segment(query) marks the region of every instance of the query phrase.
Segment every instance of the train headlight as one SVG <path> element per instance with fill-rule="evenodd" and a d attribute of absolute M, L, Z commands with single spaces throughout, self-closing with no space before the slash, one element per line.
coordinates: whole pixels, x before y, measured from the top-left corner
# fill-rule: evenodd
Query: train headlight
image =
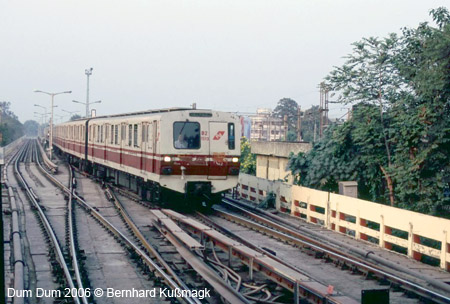
<path fill-rule="evenodd" d="M 237 157 L 233 157 L 232 160 L 233 163 L 237 163 L 239 160 L 239 158 Z"/>
<path fill-rule="evenodd" d="M 165 156 L 164 158 L 164 162 L 170 162 L 171 161 L 171 157 L 169 156 Z"/>

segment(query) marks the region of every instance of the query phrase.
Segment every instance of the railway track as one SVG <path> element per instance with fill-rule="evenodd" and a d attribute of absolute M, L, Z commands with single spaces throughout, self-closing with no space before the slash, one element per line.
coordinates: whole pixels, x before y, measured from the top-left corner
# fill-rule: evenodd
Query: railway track
<path fill-rule="evenodd" d="M 77 281 L 74 282 L 69 266 L 65 259 L 64 254 L 59 241 L 55 234 L 57 234 L 40 204 L 37 196 L 29 185 L 20 169 L 19 163 L 27 157 L 33 158 L 32 144 L 29 140 L 23 147 L 14 160 L 14 171 L 18 180 L 26 194 L 33 207 L 36 211 L 49 241 L 51 250 L 63 274 L 65 285 L 72 291 L 78 289 Z M 84 296 L 80 297 L 77 295 L 72 295 L 71 300 L 77 304 L 83 303 L 88 304 Z M 72 269 L 75 273 L 79 271 L 78 269 Z"/>
<path fill-rule="evenodd" d="M 401 272 L 399 266 L 392 263 L 370 255 L 372 252 L 366 252 L 353 248 L 354 252 L 350 252 L 346 250 L 345 245 L 335 242 L 335 246 L 331 246 L 330 243 L 319 239 L 321 236 L 308 234 L 308 231 L 303 230 L 299 232 L 297 227 L 291 223 L 275 215 L 257 209 L 244 203 L 229 198 L 225 198 L 222 203 L 229 211 L 217 208 L 214 210 L 215 214 L 227 220 L 249 228 L 300 248 L 305 248 L 313 253 L 318 257 L 334 262 L 344 268 L 353 270 L 365 275 L 369 275 L 377 278 L 385 283 L 386 281 L 396 287 L 416 296 L 426 302 L 441 303 L 450 303 L 450 287 L 446 284 L 432 279 L 423 274 L 415 273 L 412 271 Z M 367 259 L 369 255 L 374 260 Z"/>
<path fill-rule="evenodd" d="M 143 266 L 147 267 L 154 276 L 162 280 L 169 289 L 174 290 L 188 290 L 187 286 L 178 278 L 177 278 L 172 274 L 166 272 L 159 264 L 161 261 L 156 258 L 156 262 L 137 244 L 129 237 L 112 223 L 95 208 L 88 203 L 85 199 L 77 194 L 73 189 L 73 183 L 72 181 L 71 186 L 67 187 L 59 180 L 47 171 L 42 164 L 38 161 L 38 166 L 42 172 L 53 183 L 65 193 L 74 201 L 85 211 L 95 219 L 110 233 L 134 255 L 137 259 L 141 261 Z M 177 296 L 176 298 L 180 301 L 185 303 L 194 304 L 200 303 L 199 300 L 191 296 Z M 73 167 L 70 167 L 70 180 L 73 181 Z M 73 252 L 76 252 L 75 247 Z M 73 219 L 72 221 L 72 228 L 73 226 Z"/>

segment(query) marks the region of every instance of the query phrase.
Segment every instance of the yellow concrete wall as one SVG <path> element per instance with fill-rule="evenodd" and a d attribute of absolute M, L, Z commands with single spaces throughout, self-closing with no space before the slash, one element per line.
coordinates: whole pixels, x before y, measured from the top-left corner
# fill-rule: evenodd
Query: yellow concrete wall
<path fill-rule="evenodd" d="M 273 156 L 257 155 L 256 164 L 256 177 L 263 178 L 271 180 L 283 180 L 288 177 L 287 183 L 292 183 L 293 178 L 290 172 L 285 170 L 289 159 L 285 158 L 277 157 Z"/>
<path fill-rule="evenodd" d="M 406 248 L 409 256 L 416 259 L 420 259 L 420 255 L 424 254 L 440 260 L 440 267 L 450 271 L 450 220 L 445 219 L 384 205 L 355 198 L 276 181 L 271 181 L 242 173 L 239 177 L 239 192 L 242 197 L 257 202 L 262 201 L 265 196 L 256 194 L 272 191 L 276 194 L 276 206 L 280 211 L 289 213 L 293 216 L 301 218 L 308 222 L 317 224 L 329 229 L 349 235 L 361 241 L 367 241 L 368 237 L 377 238 L 379 246 L 389 250 L 393 244 Z M 441 243 L 441 249 L 429 247 L 420 243 L 420 237 L 424 237 Z M 408 238 L 402 238 L 392 235 L 392 229 L 402 230 Z M 379 230 L 371 229 L 366 225 L 370 222 L 379 226 Z"/>

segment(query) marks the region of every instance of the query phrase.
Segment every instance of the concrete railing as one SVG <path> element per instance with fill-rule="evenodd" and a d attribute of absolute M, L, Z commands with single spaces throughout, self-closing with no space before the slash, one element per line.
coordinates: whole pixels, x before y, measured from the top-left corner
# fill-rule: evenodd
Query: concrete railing
<path fill-rule="evenodd" d="M 413 259 L 421 260 L 423 254 L 439 261 L 440 267 L 448 271 L 450 270 L 450 220 L 401 209 L 368 201 L 300 186 L 292 185 L 277 181 L 270 181 L 242 173 L 239 177 L 239 184 L 238 192 L 241 197 L 257 203 L 262 201 L 269 192 L 273 192 L 276 196 L 276 207 L 280 211 L 332 230 L 349 235 L 359 240 L 376 243 L 383 248 L 403 252 Z"/>
<path fill-rule="evenodd" d="M 6 158 L 16 147 L 20 146 L 23 142 L 25 138 L 25 136 L 22 136 L 9 144 L 5 146 L 4 147 L 4 157 Z"/>

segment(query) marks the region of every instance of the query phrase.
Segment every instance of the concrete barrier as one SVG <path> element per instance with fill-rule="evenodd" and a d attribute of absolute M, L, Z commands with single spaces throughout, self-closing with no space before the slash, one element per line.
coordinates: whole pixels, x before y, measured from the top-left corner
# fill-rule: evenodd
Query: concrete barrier
<path fill-rule="evenodd" d="M 440 268 L 450 271 L 450 220 L 423 214 L 368 201 L 300 186 L 292 185 L 279 181 L 270 181 L 245 174 L 240 174 L 238 192 L 240 197 L 257 203 L 263 201 L 268 192 L 276 193 L 276 206 L 278 210 L 312 223 L 345 234 L 362 241 L 377 242 L 379 246 L 388 250 L 392 250 L 394 245 L 397 252 L 403 250 L 409 257 L 418 260 L 424 255 L 440 260 Z"/>

